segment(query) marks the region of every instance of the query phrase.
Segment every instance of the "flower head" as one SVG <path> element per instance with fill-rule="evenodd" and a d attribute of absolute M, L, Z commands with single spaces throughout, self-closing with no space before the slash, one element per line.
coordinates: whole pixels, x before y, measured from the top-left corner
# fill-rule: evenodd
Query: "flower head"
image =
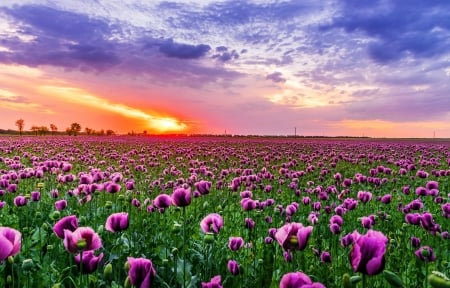
<path fill-rule="evenodd" d="M 435 261 L 436 257 L 431 247 L 427 246 L 423 246 L 419 248 L 419 249 L 415 251 L 415 255 L 421 260 L 425 262 L 431 262 Z"/>
<path fill-rule="evenodd" d="M 14 256 L 20 252 L 21 246 L 21 236 L 22 236 L 20 232 L 12 228 L 6 227 L 0 227 L 0 262 L 5 260 L 6 259 L 10 256 Z"/>
<path fill-rule="evenodd" d="M 128 213 L 122 212 L 120 213 L 116 213 L 112 214 L 107 218 L 105 226 L 105 229 L 113 233 L 116 232 L 122 231 L 127 229 L 129 225 L 129 218 Z"/>
<path fill-rule="evenodd" d="M 95 256 L 93 249 L 88 251 L 82 251 L 83 255 L 82 260 L 82 273 L 87 274 L 91 273 L 97 270 L 98 265 L 101 261 L 103 258 L 103 253 L 99 253 L 101 254 L 99 256 Z M 78 254 L 74 257 L 76 265 L 79 265 L 81 259 L 80 254 Z"/>
<path fill-rule="evenodd" d="M 153 205 L 157 207 L 158 208 L 165 208 L 170 207 L 172 203 L 172 199 L 169 195 L 165 194 L 159 194 L 153 201 Z"/>
<path fill-rule="evenodd" d="M 385 261 L 384 257 L 388 240 L 386 236 L 382 232 L 370 230 L 364 235 L 360 235 L 357 231 L 353 232 L 354 244 L 349 256 L 350 261 L 354 272 L 360 272 L 369 275 L 374 275 L 380 273 L 384 268 Z"/>
<path fill-rule="evenodd" d="M 233 251 L 237 251 L 238 250 L 244 246 L 244 239 L 241 237 L 230 237 L 229 240 L 228 244 L 228 248 Z"/>
<path fill-rule="evenodd" d="M 139 288 L 148 288 L 151 286 L 152 282 L 156 275 L 156 271 L 151 260 L 143 258 L 138 258 L 128 257 L 127 259 L 130 266 L 128 273 L 130 280 L 131 284 Z"/>
<path fill-rule="evenodd" d="M 223 287 L 221 283 L 221 275 L 217 275 L 212 278 L 211 278 L 210 282 L 202 282 L 201 285 L 202 288 L 221 288 Z"/>
<path fill-rule="evenodd" d="M 78 220 L 76 216 L 75 215 L 71 215 L 62 218 L 54 224 L 53 229 L 54 232 L 57 237 L 63 239 L 64 237 L 64 230 L 75 231 L 78 227 Z"/>
<path fill-rule="evenodd" d="M 66 229 L 64 231 L 64 246 L 66 250 L 70 253 L 75 253 L 80 251 L 84 251 L 95 250 L 102 247 L 102 243 L 99 236 L 92 228 L 88 227 L 78 227 L 75 231 L 71 231 Z"/>
<path fill-rule="evenodd" d="M 184 207 L 190 205 L 191 201 L 191 197 L 190 188 L 186 189 L 182 188 L 176 188 L 171 197 L 172 198 L 172 202 L 175 206 L 180 207 Z"/>
<path fill-rule="evenodd" d="M 203 232 L 206 233 L 211 233 L 218 234 L 221 229 L 222 229 L 224 224 L 222 216 L 216 213 L 212 213 L 208 215 L 201 221 L 200 226 Z"/>
<path fill-rule="evenodd" d="M 275 235 L 275 238 L 282 247 L 286 250 L 294 249 L 297 250 L 301 250 L 305 249 L 313 228 L 311 225 L 306 227 L 299 223 L 288 223 L 278 229 Z"/>
<path fill-rule="evenodd" d="M 291 273 L 284 274 L 280 282 L 280 288 L 289 288 L 293 287 L 300 288 L 304 287 L 305 288 L 309 287 L 310 288 L 325 288 L 325 286 L 319 282 L 315 282 L 313 283 L 309 276 L 301 272 L 289 272 Z"/>

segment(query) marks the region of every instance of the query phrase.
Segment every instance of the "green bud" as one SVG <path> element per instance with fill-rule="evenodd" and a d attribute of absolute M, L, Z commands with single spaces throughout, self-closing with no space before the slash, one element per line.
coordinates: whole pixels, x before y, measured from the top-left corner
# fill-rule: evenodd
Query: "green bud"
<path fill-rule="evenodd" d="M 83 250 L 87 245 L 87 243 L 85 239 L 81 239 L 77 241 L 76 245 L 78 250 Z"/>
<path fill-rule="evenodd" d="M 50 251 L 54 249 L 54 246 L 50 244 L 51 245 L 47 245 L 47 250 Z"/>
<path fill-rule="evenodd" d="M 38 183 L 37 184 L 37 188 L 41 189 L 44 188 L 45 184 L 41 182 L 40 182 Z"/>
<path fill-rule="evenodd" d="M 41 218 L 42 214 L 41 212 L 37 211 L 35 214 L 35 218 L 38 218 L 36 219 Z"/>
<path fill-rule="evenodd" d="M 125 262 L 124 267 L 125 271 L 127 271 L 127 273 L 130 269 L 130 264 L 127 260 L 127 262 Z"/>
<path fill-rule="evenodd" d="M 350 281 L 352 284 L 356 284 L 360 282 L 362 279 L 362 277 L 358 275 L 356 276 L 352 276 L 350 277 Z"/>
<path fill-rule="evenodd" d="M 111 281 L 113 277 L 113 268 L 112 263 L 107 263 L 109 264 L 105 265 L 103 273 L 105 279 L 109 280 Z"/>
<path fill-rule="evenodd" d="M 263 259 L 259 258 L 258 261 L 259 264 L 263 264 L 264 260 L 263 262 Z"/>
<path fill-rule="evenodd" d="M 391 286 L 392 287 L 400 288 L 404 286 L 403 285 L 401 278 L 398 275 L 393 272 L 387 270 L 383 270 L 383 275 L 386 280 Z"/>
<path fill-rule="evenodd" d="M 14 264 L 14 257 L 13 256 L 9 256 L 7 259 L 9 264 Z"/>
<path fill-rule="evenodd" d="M 12 276 L 10 275 L 8 275 L 6 279 L 7 284 L 12 284 Z"/>
<path fill-rule="evenodd" d="M 49 230 L 50 228 L 50 227 L 45 221 L 41 226 L 41 228 L 45 230 Z"/>
<path fill-rule="evenodd" d="M 220 205 L 219 205 L 216 207 L 216 211 L 221 211 L 222 210 L 222 206 Z"/>
<path fill-rule="evenodd" d="M 173 248 L 171 252 L 174 256 L 178 255 L 179 251 L 177 248 Z"/>
<path fill-rule="evenodd" d="M 107 209 L 111 209 L 113 205 L 112 201 L 106 201 L 105 204 L 105 208 Z"/>
<path fill-rule="evenodd" d="M 131 288 L 132 286 L 131 281 L 129 276 L 127 276 L 127 278 L 125 280 L 124 284 L 124 288 Z"/>
<path fill-rule="evenodd" d="M 22 269 L 25 271 L 31 271 L 33 269 L 34 265 L 33 260 L 31 259 L 25 259 L 24 261 L 23 259 L 22 265 Z"/>
<path fill-rule="evenodd" d="M 350 277 L 351 276 L 347 273 L 345 273 L 342 278 L 342 288 L 353 288 L 354 286 L 351 282 Z"/>
<path fill-rule="evenodd" d="M 450 288 L 450 280 L 443 274 L 439 272 L 437 274 L 434 270 L 428 277 L 428 283 L 434 288 Z"/>
<path fill-rule="evenodd" d="M 162 259 L 163 265 L 167 265 L 169 263 L 169 259 L 165 258 L 163 260 Z"/>
<path fill-rule="evenodd" d="M 124 201 L 125 199 L 126 201 L 125 196 L 124 194 L 120 194 L 119 196 L 118 194 L 118 200 L 120 201 Z"/>
<path fill-rule="evenodd" d="M 97 228 L 97 233 L 99 233 L 100 234 L 104 232 L 104 227 L 105 226 L 101 225 Z"/>
<path fill-rule="evenodd" d="M 50 214 L 50 219 L 55 220 L 61 219 L 60 218 L 60 211 L 56 210 L 54 211 Z"/>
<path fill-rule="evenodd" d="M 172 229 L 173 232 L 177 233 L 181 231 L 181 229 L 182 225 L 178 223 L 174 223 Z"/>
<path fill-rule="evenodd" d="M 30 194 L 25 194 L 24 196 L 28 201 L 31 197 Z"/>
<path fill-rule="evenodd" d="M 209 232 L 204 235 L 204 239 L 205 243 L 214 243 L 215 237 L 216 236 L 212 233 Z"/>
<path fill-rule="evenodd" d="M 203 208 L 204 210 L 208 208 L 209 206 L 209 202 L 207 201 L 206 200 L 203 204 Z"/>

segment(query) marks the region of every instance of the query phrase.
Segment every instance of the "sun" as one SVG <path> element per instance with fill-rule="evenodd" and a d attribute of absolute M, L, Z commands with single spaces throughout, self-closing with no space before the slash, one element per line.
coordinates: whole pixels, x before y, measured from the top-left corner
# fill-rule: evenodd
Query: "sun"
<path fill-rule="evenodd" d="M 168 117 L 163 117 L 159 118 L 153 117 L 149 120 L 149 124 L 151 128 L 161 133 L 172 132 L 179 132 L 184 130 L 188 127 L 187 126 L 186 124 L 181 122 L 176 119 Z"/>

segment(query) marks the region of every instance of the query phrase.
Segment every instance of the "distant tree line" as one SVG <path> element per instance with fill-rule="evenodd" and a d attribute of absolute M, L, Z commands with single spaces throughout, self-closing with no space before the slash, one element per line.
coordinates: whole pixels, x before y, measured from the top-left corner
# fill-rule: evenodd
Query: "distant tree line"
<path fill-rule="evenodd" d="M 28 131 L 25 130 L 25 121 L 22 119 L 18 119 L 15 123 L 17 130 L 7 129 L 0 129 L 0 134 L 21 135 L 29 135 L 44 136 L 49 134 L 54 135 L 67 135 L 71 136 L 84 135 L 107 136 L 117 135 L 113 130 L 109 129 L 105 130 L 103 129 L 99 130 L 95 130 L 86 126 L 83 133 L 82 131 L 82 127 L 79 123 L 75 122 L 73 123 L 63 131 L 58 131 L 58 127 L 53 123 L 48 126 L 39 126 L 35 125 L 31 126 L 30 130 Z"/>

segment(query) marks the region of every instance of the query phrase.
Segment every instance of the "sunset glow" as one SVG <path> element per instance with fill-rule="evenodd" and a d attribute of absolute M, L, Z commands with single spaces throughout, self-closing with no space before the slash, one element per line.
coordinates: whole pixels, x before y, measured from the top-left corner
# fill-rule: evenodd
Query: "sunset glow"
<path fill-rule="evenodd" d="M 2 117 L 0 128 L 16 130 L 15 121 L 20 118 L 25 120 L 25 131 L 34 126 L 56 124 L 61 132 L 77 121 L 83 128 L 110 129 L 119 134 L 134 133 L 170 133 L 233 134 L 331 136 L 407 137 L 450 137 L 450 70 L 448 62 L 450 54 L 450 24 L 446 13 L 450 8 L 448 2 L 431 3 L 415 0 L 411 2 L 298 1 L 176 1 L 170 4 L 164 1 L 130 2 L 111 1 L 101 4 L 95 1 L 79 3 L 38 0 L 5 0 L 0 5 L 0 113 Z"/>

